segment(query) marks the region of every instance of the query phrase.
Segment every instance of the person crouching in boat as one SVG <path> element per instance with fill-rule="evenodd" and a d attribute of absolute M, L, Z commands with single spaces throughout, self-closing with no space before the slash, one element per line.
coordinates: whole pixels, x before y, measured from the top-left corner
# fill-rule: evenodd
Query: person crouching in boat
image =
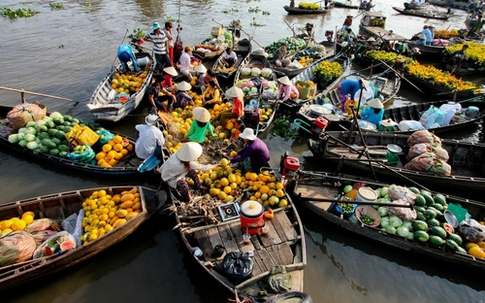
<path fill-rule="evenodd" d="M 230 68 L 234 67 L 238 60 L 236 53 L 233 51 L 231 47 L 227 47 L 221 59 L 221 61 L 225 68 Z"/>
<path fill-rule="evenodd" d="M 287 47 L 285 43 L 282 43 L 278 49 L 277 49 L 273 55 L 274 63 L 276 66 L 280 67 L 284 67 L 288 66 L 291 62 L 291 60 L 285 58 L 287 55 Z"/>
<path fill-rule="evenodd" d="M 202 107 L 195 107 L 192 112 L 194 119 L 189 130 L 185 136 L 183 140 L 193 142 L 202 143 L 205 141 L 208 131 L 213 138 L 215 136 L 213 128 L 210 122 L 211 116 L 208 110 Z"/>
<path fill-rule="evenodd" d="M 222 98 L 218 87 L 215 81 L 211 80 L 209 83 L 208 87 L 204 90 L 203 97 L 203 107 L 207 109 L 211 109 L 214 108 L 215 104 L 221 104 L 222 102 Z"/>
<path fill-rule="evenodd" d="M 139 71 L 140 67 L 138 66 L 137 62 L 132 46 L 128 44 L 120 44 L 117 51 L 117 56 L 120 61 L 121 64 L 124 72 L 130 71 L 130 67 L 129 69 L 127 62 L 131 61 L 133 65 L 135 71 Z"/>
<path fill-rule="evenodd" d="M 193 97 L 186 92 L 191 89 L 191 85 L 185 81 L 183 81 L 177 85 L 176 101 L 173 105 L 174 109 L 178 108 L 185 109 L 185 108 L 190 102 L 193 98 Z"/>
<path fill-rule="evenodd" d="M 362 79 L 348 78 L 349 79 L 342 80 L 338 85 L 337 91 L 341 102 L 341 107 L 344 112 L 346 111 L 346 103 L 349 99 L 349 95 L 353 97 L 358 90 L 361 89 L 364 80 Z"/>
<path fill-rule="evenodd" d="M 188 178 L 193 180 L 195 190 L 207 189 L 202 185 L 200 179 L 198 178 L 196 170 L 205 171 L 215 168 L 215 165 L 203 165 L 195 161 L 202 155 L 202 147 L 199 143 L 193 142 L 186 142 L 160 167 L 162 182 L 166 182 L 171 188 L 176 189 L 184 201 L 189 202 L 191 198 L 189 185 L 186 179 Z"/>
<path fill-rule="evenodd" d="M 293 85 L 287 76 L 282 77 L 277 79 L 280 84 L 279 91 L 278 90 L 277 100 L 281 100 L 278 102 L 282 103 L 289 99 L 294 100 L 298 99 L 299 97 L 299 92 L 297 88 Z"/>
<path fill-rule="evenodd" d="M 361 119 L 365 120 L 372 123 L 377 127 L 379 126 L 379 122 L 382 121 L 384 113 L 384 108 L 382 102 L 378 99 L 376 98 L 366 102 L 362 111 L 360 114 Z"/>
<path fill-rule="evenodd" d="M 170 91 L 172 89 L 173 83 L 173 77 L 177 76 L 178 74 L 176 70 L 173 66 L 171 66 L 163 69 L 164 78 L 164 82 L 162 84 L 163 87 Z"/>
<path fill-rule="evenodd" d="M 136 131 L 138 135 L 135 144 L 135 153 L 138 158 L 143 159 L 147 159 L 153 152 L 158 158 L 162 159 L 162 147 L 165 143 L 165 139 L 162 132 L 156 125 L 157 121 L 159 119 L 157 115 L 148 115 L 145 119 L 145 124 L 139 124 L 135 126 Z"/>
<path fill-rule="evenodd" d="M 155 112 L 162 111 L 166 112 L 169 111 L 170 105 L 176 102 L 175 95 L 170 92 L 161 85 L 165 79 L 163 75 L 156 75 L 154 82 L 149 87 L 147 91 L 149 100 Z M 162 103 L 166 101 L 167 103 L 167 107 Z M 164 95 L 160 95 L 161 92 Z"/>
<path fill-rule="evenodd" d="M 192 87 L 192 91 L 198 93 L 198 94 L 202 94 L 202 90 L 204 79 L 206 75 L 207 70 L 205 66 L 203 64 L 199 64 L 194 68 L 196 80 L 195 84 Z"/>
<path fill-rule="evenodd" d="M 226 97 L 232 99 L 232 106 L 231 110 L 229 110 L 222 112 L 219 117 L 219 125 L 222 125 L 225 129 L 227 119 L 235 118 L 238 119 L 244 114 L 244 110 L 243 106 L 244 102 L 243 100 L 244 92 L 239 88 L 234 86 L 229 89 L 225 92 Z"/>
<path fill-rule="evenodd" d="M 262 167 L 269 167 L 270 155 L 269 150 L 266 144 L 259 138 L 254 134 L 254 130 L 251 128 L 245 128 L 243 132 L 239 136 L 246 144 L 244 148 L 238 152 L 236 157 L 230 160 L 231 163 L 235 163 L 242 162 L 242 167 L 244 171 L 250 171 L 259 173 Z"/>

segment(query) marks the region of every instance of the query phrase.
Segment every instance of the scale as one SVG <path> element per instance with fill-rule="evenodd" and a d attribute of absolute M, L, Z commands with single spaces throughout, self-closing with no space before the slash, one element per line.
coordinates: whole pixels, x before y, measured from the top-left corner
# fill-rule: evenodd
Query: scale
<path fill-rule="evenodd" d="M 229 203 L 217 206 L 222 222 L 235 219 L 239 218 L 239 211 L 240 209 L 238 204 L 234 202 Z"/>

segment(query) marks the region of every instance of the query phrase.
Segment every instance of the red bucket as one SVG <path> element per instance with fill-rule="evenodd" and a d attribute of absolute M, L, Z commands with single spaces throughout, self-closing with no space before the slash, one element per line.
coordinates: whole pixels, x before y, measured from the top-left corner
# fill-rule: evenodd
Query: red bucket
<path fill-rule="evenodd" d="M 264 211 L 263 206 L 258 202 L 253 200 L 249 200 L 241 204 L 240 209 L 240 216 L 241 228 L 244 233 L 253 234 L 257 234 L 264 225 L 264 216 L 263 218 Z"/>

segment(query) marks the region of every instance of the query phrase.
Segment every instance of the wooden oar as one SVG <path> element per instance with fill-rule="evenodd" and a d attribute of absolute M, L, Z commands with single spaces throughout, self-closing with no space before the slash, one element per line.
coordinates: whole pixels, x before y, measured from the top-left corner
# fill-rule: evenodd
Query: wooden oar
<path fill-rule="evenodd" d="M 27 102 L 25 100 L 25 93 L 39 96 L 52 98 L 62 100 L 70 101 L 78 103 L 80 102 L 70 99 L 62 97 L 55 96 L 46 94 L 28 91 L 27 91 L 23 89 L 17 89 L 1 86 L 0 85 L 0 89 L 6 90 L 9 91 L 17 92 L 21 93 L 22 101 L 23 103 Z"/>
<path fill-rule="evenodd" d="M 423 94 L 427 96 L 427 95 L 428 94 L 423 91 L 413 83 L 402 75 L 400 73 L 385 62 L 383 60 L 379 60 L 380 62 L 388 68 L 395 72 L 399 77 L 407 82 L 416 89 Z"/>
<path fill-rule="evenodd" d="M 293 34 L 296 38 L 297 35 L 293 28 L 288 23 L 286 20 L 283 20 L 284 22 L 290 29 L 293 33 Z"/>

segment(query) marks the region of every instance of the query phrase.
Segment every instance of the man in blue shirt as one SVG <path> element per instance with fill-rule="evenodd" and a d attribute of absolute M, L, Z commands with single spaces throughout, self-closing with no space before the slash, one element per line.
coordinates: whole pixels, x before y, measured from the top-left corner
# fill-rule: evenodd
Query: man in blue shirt
<path fill-rule="evenodd" d="M 133 49 L 130 45 L 126 44 L 121 44 L 118 48 L 117 55 L 118 59 L 119 59 L 122 66 L 124 72 L 131 70 L 130 69 L 127 64 L 130 60 L 131 61 L 135 70 L 135 71 L 139 71 L 140 69 L 137 63 L 135 55 Z"/>
<path fill-rule="evenodd" d="M 427 25 L 424 25 L 423 30 L 420 32 L 425 35 L 426 38 L 425 45 L 431 45 L 432 39 L 432 34 Z"/>

